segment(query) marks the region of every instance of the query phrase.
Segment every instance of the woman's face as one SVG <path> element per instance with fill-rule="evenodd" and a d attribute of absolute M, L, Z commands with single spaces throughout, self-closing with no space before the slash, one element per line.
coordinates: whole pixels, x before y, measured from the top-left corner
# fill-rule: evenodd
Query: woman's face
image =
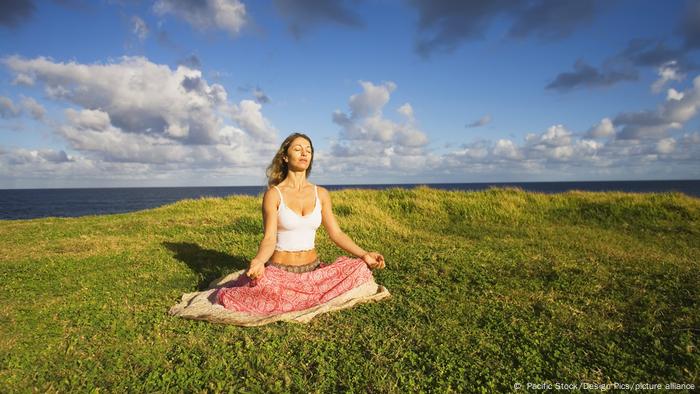
<path fill-rule="evenodd" d="M 307 169 L 312 159 L 312 150 L 310 142 L 306 139 L 302 137 L 297 137 L 292 142 L 287 150 L 287 156 L 288 160 L 287 163 L 289 168 L 302 169 Z"/>

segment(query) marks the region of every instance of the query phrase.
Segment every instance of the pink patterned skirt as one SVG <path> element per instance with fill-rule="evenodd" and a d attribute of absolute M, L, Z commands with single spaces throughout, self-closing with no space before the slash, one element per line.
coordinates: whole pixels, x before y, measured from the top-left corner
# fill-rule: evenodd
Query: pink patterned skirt
<path fill-rule="evenodd" d="M 266 266 L 263 276 L 254 282 L 245 275 L 241 275 L 235 282 L 228 283 L 216 292 L 216 301 L 227 309 L 261 315 L 270 315 L 287 312 L 303 310 L 326 302 L 348 291 L 373 279 L 372 273 L 362 258 L 353 258 L 346 256 L 341 256 L 331 264 L 322 263 L 315 270 L 302 273 L 289 272 L 274 266 Z"/>

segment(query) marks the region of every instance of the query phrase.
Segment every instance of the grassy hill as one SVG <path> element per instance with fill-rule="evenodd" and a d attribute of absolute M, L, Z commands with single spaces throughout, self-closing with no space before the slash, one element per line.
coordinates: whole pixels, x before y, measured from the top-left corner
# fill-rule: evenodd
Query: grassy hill
<path fill-rule="evenodd" d="M 246 267 L 262 236 L 261 197 L 240 196 L 187 200 L 155 209 L 125 214 L 0 222 L 0 391 L 266 391 L 373 391 L 377 392 L 434 391 L 510 391 L 516 382 L 670 382 L 699 384 L 700 376 L 700 200 L 676 193 L 646 194 L 573 192 L 551 195 L 504 189 L 470 192 L 444 191 L 423 187 L 415 189 L 344 190 L 331 193 L 340 227 L 363 248 L 384 253 L 388 269 L 374 272 L 376 280 L 391 291 L 393 298 L 317 317 L 310 324 L 276 323 L 254 329 L 184 320 L 166 314 L 183 293 L 202 289 L 214 278 Z M 322 229 L 315 240 L 323 262 L 346 253 L 332 244 Z"/>

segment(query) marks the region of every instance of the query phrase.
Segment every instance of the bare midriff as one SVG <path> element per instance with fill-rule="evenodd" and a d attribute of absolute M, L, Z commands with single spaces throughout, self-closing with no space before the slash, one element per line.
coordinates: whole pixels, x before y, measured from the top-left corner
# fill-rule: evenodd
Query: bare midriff
<path fill-rule="evenodd" d="M 295 266 L 308 264 L 314 262 L 318 258 L 315 248 L 310 250 L 300 251 L 289 251 L 275 250 L 269 261 L 279 264 Z"/>

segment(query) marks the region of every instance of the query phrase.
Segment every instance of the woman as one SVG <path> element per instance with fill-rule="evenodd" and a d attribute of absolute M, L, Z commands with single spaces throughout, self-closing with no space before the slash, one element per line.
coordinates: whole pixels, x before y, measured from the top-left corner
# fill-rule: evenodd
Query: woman
<path fill-rule="evenodd" d="M 233 286 L 220 288 L 216 294 L 216 301 L 226 309 L 257 314 L 272 314 L 304 310 L 324 303 L 348 292 L 367 282 L 373 282 L 372 269 L 385 267 L 384 257 L 376 252 L 368 252 L 357 245 L 340 229 L 333 214 L 330 193 L 324 188 L 311 184 L 307 179 L 312 167 L 314 154 L 311 139 L 304 134 L 294 133 L 285 139 L 267 170 L 269 189 L 264 193 L 262 206 L 264 227 L 264 235 L 256 255 L 251 261 L 246 273 L 248 280 L 237 280 Z M 335 244 L 358 258 L 340 257 L 329 266 L 321 262 L 315 249 L 315 233 L 321 222 Z"/>

